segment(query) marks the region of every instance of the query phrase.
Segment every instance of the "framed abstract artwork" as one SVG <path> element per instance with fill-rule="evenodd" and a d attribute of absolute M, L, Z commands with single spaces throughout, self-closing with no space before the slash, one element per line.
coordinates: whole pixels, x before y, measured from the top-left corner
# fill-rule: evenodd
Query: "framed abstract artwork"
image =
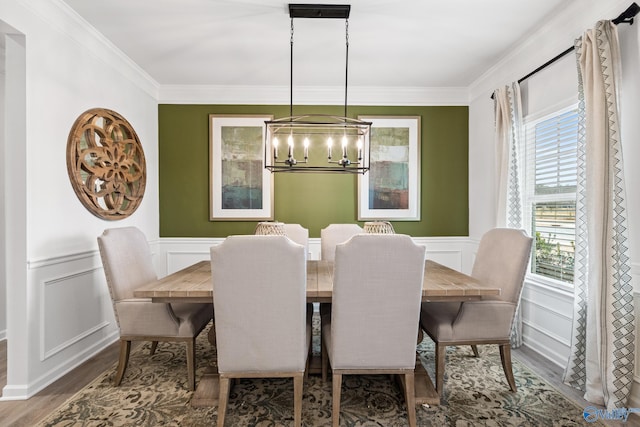
<path fill-rule="evenodd" d="M 210 114 L 209 118 L 210 124 L 210 220 L 240 220 L 244 221 L 273 219 L 273 178 L 271 172 L 266 169 L 264 163 L 265 121 L 272 120 L 272 116 L 264 115 L 220 115 Z"/>
<path fill-rule="evenodd" d="M 358 119 L 372 122 L 370 141 L 370 169 L 368 173 L 358 176 L 358 220 L 420 221 L 420 151 L 421 141 L 420 116 L 359 116 Z"/>

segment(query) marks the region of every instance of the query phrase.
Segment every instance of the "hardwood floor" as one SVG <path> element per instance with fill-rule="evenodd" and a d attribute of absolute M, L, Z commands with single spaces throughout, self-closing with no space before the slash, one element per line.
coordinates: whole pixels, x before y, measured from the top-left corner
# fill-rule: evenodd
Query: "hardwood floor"
<path fill-rule="evenodd" d="M 7 426 L 32 426 L 47 415 L 117 361 L 118 355 L 118 343 L 115 343 L 39 393 L 26 401 L 0 401 L 0 423 L 3 427 Z M 561 370 L 533 351 L 523 347 L 512 352 L 513 357 L 524 363 L 558 390 L 582 407 L 591 405 L 582 398 L 582 393 L 563 384 L 561 379 L 562 375 Z M 6 385 L 7 375 L 6 370 L 7 344 L 6 340 L 0 342 L 0 389 Z M 633 414 L 626 423 L 616 422 L 607 422 L 606 426 L 640 427 L 640 417 Z"/>
<path fill-rule="evenodd" d="M 84 363 L 28 400 L 12 401 L 0 401 L 0 422 L 2 426 L 30 427 L 34 425 L 103 372 L 118 360 L 119 343 L 115 342 L 97 355 Z M 0 389 L 6 385 L 7 375 L 6 369 L 7 351 L 7 340 L 0 341 Z"/>

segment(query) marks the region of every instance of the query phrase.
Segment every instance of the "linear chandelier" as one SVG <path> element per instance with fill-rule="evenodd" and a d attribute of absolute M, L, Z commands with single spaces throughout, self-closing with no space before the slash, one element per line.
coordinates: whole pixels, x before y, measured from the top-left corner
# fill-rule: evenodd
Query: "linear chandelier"
<path fill-rule="evenodd" d="M 371 123 L 347 117 L 348 59 L 349 42 L 348 23 L 350 5 L 289 4 L 289 12 L 291 20 L 290 59 L 290 106 L 289 117 L 266 121 L 265 167 L 272 172 L 299 172 L 366 173 L 369 169 L 369 143 Z M 346 50 L 345 73 L 344 117 L 320 114 L 293 115 L 293 64 L 294 18 L 345 18 L 345 30 Z"/>

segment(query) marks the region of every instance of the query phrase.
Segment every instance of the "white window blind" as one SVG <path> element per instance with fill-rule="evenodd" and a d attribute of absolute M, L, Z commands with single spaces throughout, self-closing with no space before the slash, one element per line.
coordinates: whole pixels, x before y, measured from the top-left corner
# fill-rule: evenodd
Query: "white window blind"
<path fill-rule="evenodd" d="M 572 110 L 535 124 L 535 195 L 569 193 L 576 193 L 577 128 L 578 120 L 577 111 Z"/>
<path fill-rule="evenodd" d="M 572 106 L 537 120 L 526 123 L 525 153 L 526 159 L 526 207 L 530 213 L 528 217 L 531 235 L 535 237 L 535 249 L 531 265 L 532 273 L 569 283 L 573 283 L 573 274 L 575 243 L 575 202 L 576 198 L 578 118 L 576 106 Z"/>

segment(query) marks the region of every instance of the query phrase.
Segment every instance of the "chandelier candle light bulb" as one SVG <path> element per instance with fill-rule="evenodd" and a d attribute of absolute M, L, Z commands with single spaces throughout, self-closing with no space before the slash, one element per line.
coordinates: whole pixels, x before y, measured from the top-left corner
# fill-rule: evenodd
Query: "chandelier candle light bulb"
<path fill-rule="evenodd" d="M 342 137 L 342 144 L 343 158 L 348 158 L 347 152 L 347 148 L 348 142 L 346 135 Z"/>
<path fill-rule="evenodd" d="M 288 140 L 288 156 L 290 159 L 293 155 L 293 149 L 294 143 L 292 135 L 289 135 Z"/>

